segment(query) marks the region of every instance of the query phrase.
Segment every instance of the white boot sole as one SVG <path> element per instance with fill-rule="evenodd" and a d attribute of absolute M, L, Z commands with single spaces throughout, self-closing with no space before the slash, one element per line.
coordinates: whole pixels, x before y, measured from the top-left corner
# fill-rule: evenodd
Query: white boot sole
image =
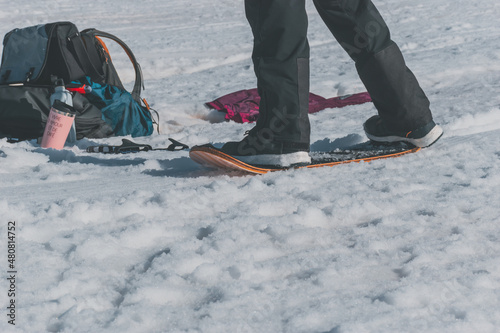
<path fill-rule="evenodd" d="M 269 154 L 245 156 L 231 156 L 237 159 L 248 164 L 255 165 L 264 165 L 275 166 L 288 167 L 296 165 L 302 165 L 311 163 L 311 159 L 308 152 L 295 152 L 297 153 L 281 154 Z"/>
<path fill-rule="evenodd" d="M 426 136 L 417 139 L 397 136 L 378 137 L 367 133 L 366 134 L 369 139 L 378 142 L 384 142 L 388 143 L 395 142 L 407 142 L 413 144 L 414 146 L 423 148 L 431 145 L 435 142 L 442 136 L 443 132 L 442 128 L 437 124 Z"/>

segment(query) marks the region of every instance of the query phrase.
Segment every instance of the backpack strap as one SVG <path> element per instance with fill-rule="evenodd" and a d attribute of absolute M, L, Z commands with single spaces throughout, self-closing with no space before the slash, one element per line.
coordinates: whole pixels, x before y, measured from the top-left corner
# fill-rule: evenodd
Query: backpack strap
<path fill-rule="evenodd" d="M 130 48 L 123 41 L 117 37 L 109 33 L 101 31 L 92 28 L 88 29 L 81 31 L 82 34 L 90 34 L 96 37 L 100 37 L 107 38 L 113 40 L 119 44 L 124 50 L 128 56 L 134 67 L 135 73 L 135 83 L 131 95 L 137 102 L 141 103 L 140 92 L 141 94 L 141 89 L 144 89 L 142 72 L 141 68 L 134 55 Z"/>
<path fill-rule="evenodd" d="M 74 35 L 69 37 L 75 50 L 75 55 L 86 73 L 94 80 L 99 83 L 104 83 L 105 79 L 103 74 L 94 66 L 90 58 L 84 43 L 81 37 L 80 33 L 76 32 Z"/>

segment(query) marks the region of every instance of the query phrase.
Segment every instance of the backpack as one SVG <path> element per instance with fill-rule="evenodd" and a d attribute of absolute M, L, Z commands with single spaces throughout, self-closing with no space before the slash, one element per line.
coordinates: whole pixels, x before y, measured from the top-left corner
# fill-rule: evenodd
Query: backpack
<path fill-rule="evenodd" d="M 140 95 L 143 88 L 143 80 L 141 68 L 130 48 L 121 40 L 114 35 L 94 29 L 87 29 L 80 32 L 72 22 L 56 22 L 19 29 L 14 29 L 5 35 L 0 72 L 0 136 L 21 139 L 34 139 L 42 136 L 51 105 L 49 99 L 54 90 L 55 82 L 62 79 L 68 90 L 74 89 L 73 98 L 73 106 L 76 112 L 75 124 L 78 140 L 84 137 L 95 138 L 130 135 L 133 137 L 151 135 L 153 131 L 153 124 L 158 124 L 153 120 L 151 112 L 155 112 Z M 101 38 L 108 38 L 118 43 L 124 50 L 132 62 L 135 72 L 135 82 L 131 93 L 125 89 L 112 62 L 108 49 Z"/>

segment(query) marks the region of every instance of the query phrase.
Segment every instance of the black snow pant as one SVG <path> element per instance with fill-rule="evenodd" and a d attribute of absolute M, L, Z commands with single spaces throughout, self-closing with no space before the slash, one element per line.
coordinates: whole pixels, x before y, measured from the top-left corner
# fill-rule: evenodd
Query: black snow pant
<path fill-rule="evenodd" d="M 307 29 L 308 21 L 305 9 L 305 0 L 245 0 L 246 15 L 254 36 L 253 60 L 258 90 L 261 97 L 260 112 L 256 127 L 252 130 L 272 141 L 295 143 L 299 145 L 309 145 L 310 135 L 310 126 L 308 116 L 309 76 L 309 47 L 307 37 Z M 399 131 L 409 131 L 429 123 L 432 119 L 429 102 L 412 72 L 408 69 L 398 46 L 392 41 L 386 24 L 371 0 L 313 0 L 319 14 L 336 39 L 354 61 L 359 75 L 371 97 L 378 112 L 390 128 Z"/>

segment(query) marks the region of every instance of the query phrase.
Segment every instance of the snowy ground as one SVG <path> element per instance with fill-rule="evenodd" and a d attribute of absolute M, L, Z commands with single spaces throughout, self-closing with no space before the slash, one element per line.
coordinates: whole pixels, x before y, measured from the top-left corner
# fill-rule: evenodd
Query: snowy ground
<path fill-rule="evenodd" d="M 500 191 L 500 3 L 496 0 L 469 1 L 461 0 L 375 0 L 412 69 L 431 100 L 435 119 L 445 129 L 445 135 L 433 148 L 397 159 L 319 169 L 282 172 L 259 176 L 226 175 L 200 167 L 189 160 L 187 152 L 151 152 L 119 156 L 88 154 L 83 149 L 92 144 L 120 144 L 121 138 L 80 141 L 77 146 L 60 151 L 43 150 L 33 142 L 10 144 L 0 138 L 0 272 L 1 332 L 466 332 L 500 332 Z M 62 20 L 74 21 L 80 29 L 95 27 L 117 35 L 129 44 L 144 69 L 146 89 L 143 96 L 160 112 L 162 134 L 134 140 L 165 148 L 169 136 L 191 145 L 239 139 L 252 125 L 221 122 L 221 116 L 204 109 L 203 103 L 233 91 L 256 87 L 250 58 L 251 35 L 244 16 L 242 1 L 128 0 L 103 2 L 66 0 L 14 1 L 0 0 L 0 36 L 17 27 Z M 311 53 L 311 91 L 326 97 L 365 91 L 349 58 L 336 44 L 309 1 Z M 339 109 L 330 109 L 311 116 L 313 143 L 335 146 L 346 140 L 364 140 L 361 123 L 375 112 L 371 103 Z M 16 221 L 16 326 L 8 325 L 7 222 Z M 129 85 L 134 75 L 125 57 L 112 50 L 114 61 Z"/>

